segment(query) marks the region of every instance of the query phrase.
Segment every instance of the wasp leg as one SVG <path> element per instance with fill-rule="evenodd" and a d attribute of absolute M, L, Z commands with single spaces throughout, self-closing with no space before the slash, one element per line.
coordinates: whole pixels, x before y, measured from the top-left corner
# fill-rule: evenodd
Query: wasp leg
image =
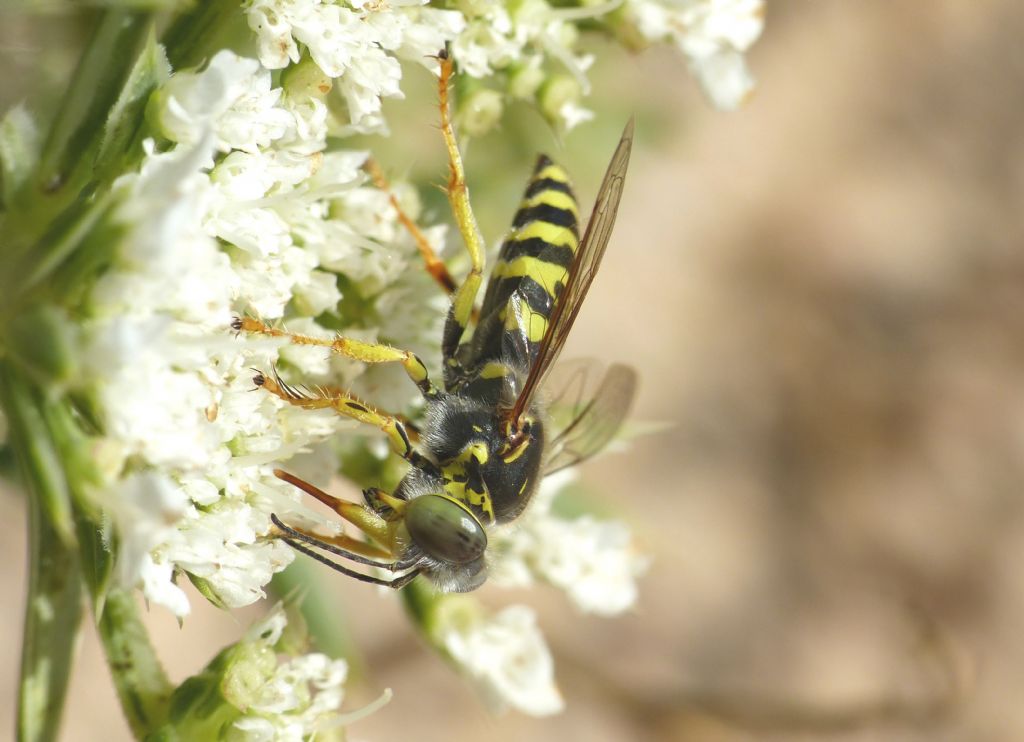
<path fill-rule="evenodd" d="M 420 442 L 422 438 L 422 432 L 417 424 L 408 417 L 404 415 L 396 413 L 386 413 L 395 419 L 397 423 L 403 427 L 409 440 L 414 446 Z M 315 388 L 320 392 L 329 396 L 337 396 L 339 395 L 352 397 L 338 387 L 318 384 Z"/>
<path fill-rule="evenodd" d="M 307 409 L 332 409 L 339 414 L 376 427 L 387 435 L 392 450 L 418 468 L 433 470 L 434 465 L 414 448 L 403 424 L 396 417 L 378 411 L 356 398 L 336 390 L 297 388 L 285 383 L 275 373 L 273 379 L 258 372 L 253 379 L 255 386 L 263 388 L 289 404 Z"/>
<path fill-rule="evenodd" d="M 285 524 L 273 513 L 270 518 L 277 532 L 270 534 L 274 537 L 297 540 L 316 545 L 338 555 L 357 563 L 384 569 L 395 570 L 400 562 L 395 561 L 392 554 L 383 549 L 344 534 L 339 534 L 332 536 L 324 536 L 310 532 L 305 529 Z"/>
<path fill-rule="evenodd" d="M 428 272 L 447 294 L 453 294 L 456 289 L 456 283 L 443 261 L 439 258 L 419 226 L 405 213 L 391 189 L 382 171 L 376 161 L 371 157 L 366 160 L 363 167 L 376 187 L 387 195 L 390 203 L 397 215 L 399 221 L 412 237 L 420 253 Z"/>
<path fill-rule="evenodd" d="M 288 332 L 271 326 L 257 319 L 250 317 L 236 317 L 232 323 L 232 328 L 239 331 L 275 337 L 287 338 L 292 344 L 325 347 L 344 356 L 366 363 L 400 363 L 408 375 L 426 398 L 434 398 L 439 393 L 430 381 L 427 369 L 422 361 L 416 354 L 377 343 L 371 343 L 341 336 L 330 339 L 315 337 Z"/>
<path fill-rule="evenodd" d="M 454 66 L 447 53 L 443 52 L 437 57 L 440 65 L 439 86 L 439 102 L 441 121 L 441 129 L 448 155 L 449 171 L 446 193 L 462 238 L 471 259 L 470 272 L 455 292 L 445 325 L 442 343 L 442 353 L 447 364 L 455 365 L 455 353 L 472 316 L 477 294 L 482 282 L 484 263 L 484 250 L 482 237 L 471 207 L 462 160 L 451 119 L 449 96 L 449 89 Z"/>
<path fill-rule="evenodd" d="M 357 527 L 360 531 L 382 544 L 391 544 L 392 528 L 388 520 L 366 505 L 359 504 L 336 498 L 310 483 L 288 472 L 276 468 L 273 473 L 276 477 L 293 485 L 329 507 L 346 521 Z"/>
<path fill-rule="evenodd" d="M 345 575 L 364 582 L 395 589 L 400 589 L 405 586 L 421 573 L 419 569 L 414 569 L 407 573 L 390 580 L 383 579 L 358 572 L 328 558 L 296 540 L 285 537 L 285 542 L 294 549 L 308 556 Z"/>
<path fill-rule="evenodd" d="M 399 589 L 409 583 L 420 573 L 420 569 L 411 569 L 416 566 L 418 559 L 387 561 L 366 557 L 355 550 L 353 546 L 368 546 L 350 538 L 344 546 L 339 545 L 335 538 L 327 539 L 310 534 L 301 529 L 294 528 L 283 523 L 276 515 L 272 513 L 271 518 L 274 525 L 281 533 L 277 535 L 293 548 L 346 575 L 368 583 Z M 382 579 L 355 571 L 313 550 L 310 546 L 315 547 L 357 563 L 394 572 L 412 570 L 391 580 Z M 314 489 L 318 489 L 307 483 L 303 483 Z M 321 494 L 331 497 L 318 490 Z"/>

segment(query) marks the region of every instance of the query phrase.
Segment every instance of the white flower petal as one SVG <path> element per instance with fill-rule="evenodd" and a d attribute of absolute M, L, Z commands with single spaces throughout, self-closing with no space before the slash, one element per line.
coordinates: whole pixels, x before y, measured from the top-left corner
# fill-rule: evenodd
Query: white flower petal
<path fill-rule="evenodd" d="M 564 701 L 554 682 L 554 667 L 548 647 L 537 627 L 535 614 L 527 606 L 515 605 L 506 608 L 495 616 L 481 619 L 467 627 L 450 627 L 442 636 L 443 646 L 495 711 L 510 707 L 534 716 L 545 716 L 560 712 L 564 707 Z"/>

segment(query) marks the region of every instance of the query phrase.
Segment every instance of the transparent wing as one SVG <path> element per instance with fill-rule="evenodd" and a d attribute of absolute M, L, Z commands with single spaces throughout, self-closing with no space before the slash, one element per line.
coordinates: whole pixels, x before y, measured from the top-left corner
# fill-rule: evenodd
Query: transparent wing
<path fill-rule="evenodd" d="M 633 368 L 620 364 L 613 365 L 602 376 L 597 365 L 580 363 L 560 365 L 552 375 L 549 384 L 556 392 L 549 401 L 547 457 L 545 461 L 545 473 L 550 473 L 576 464 L 596 454 L 606 446 L 619 430 L 632 405 L 637 386 L 637 374 Z"/>
<path fill-rule="evenodd" d="M 551 315 L 547 331 L 515 403 L 506 418 L 515 422 L 528 409 L 543 381 L 563 347 L 586 295 L 593 281 L 608 244 L 620 202 L 633 139 L 634 121 L 630 119 L 607 169 L 585 232 L 568 272 L 568 278 Z"/>

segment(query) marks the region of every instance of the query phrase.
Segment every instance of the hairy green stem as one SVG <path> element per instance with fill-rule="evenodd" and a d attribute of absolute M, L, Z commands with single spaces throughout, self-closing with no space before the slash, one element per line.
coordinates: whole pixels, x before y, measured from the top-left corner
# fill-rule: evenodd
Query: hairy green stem
<path fill-rule="evenodd" d="M 18 704 L 17 739 L 24 742 L 43 742 L 56 738 L 63 707 L 82 613 L 80 570 L 72 521 L 70 500 L 59 457 L 40 415 L 38 396 L 8 362 L 0 365 L 0 394 L 10 427 L 10 440 L 26 489 L 28 508 L 29 571 Z"/>
<path fill-rule="evenodd" d="M 136 738 L 143 739 L 163 726 L 167 722 L 170 699 L 174 689 L 160 663 L 139 615 L 134 596 L 129 590 L 117 588 L 108 592 L 103 612 L 98 625 L 100 636 L 123 712 Z"/>

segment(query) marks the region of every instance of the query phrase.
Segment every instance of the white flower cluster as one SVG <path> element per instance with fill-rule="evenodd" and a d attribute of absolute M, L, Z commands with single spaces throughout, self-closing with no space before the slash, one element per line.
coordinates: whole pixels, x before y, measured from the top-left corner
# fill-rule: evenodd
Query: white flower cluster
<path fill-rule="evenodd" d="M 635 551 L 628 526 L 618 521 L 601 521 L 588 514 L 572 519 L 556 516 L 551 509 L 553 500 L 574 475 L 570 470 L 545 478 L 529 509 L 513 527 L 495 535 L 493 548 L 502 555 L 494 575 L 495 581 L 509 587 L 522 587 L 541 581 L 561 588 L 581 611 L 610 617 L 632 608 L 637 598 L 636 580 L 648 567 L 650 560 Z"/>
<path fill-rule="evenodd" d="M 440 638 L 445 650 L 470 679 L 492 711 L 499 712 L 510 707 L 535 716 L 545 716 L 560 712 L 565 704 L 554 682 L 554 665 L 543 636 L 537 627 L 535 613 L 526 606 L 512 605 L 493 616 L 474 615 L 468 621 L 452 621 L 442 632 Z"/>
<path fill-rule="evenodd" d="M 277 657 L 275 648 L 287 624 L 285 613 L 278 607 L 263 620 L 251 628 L 242 642 L 246 650 L 237 664 L 229 669 L 233 676 L 240 676 L 240 682 L 227 683 L 227 694 L 233 703 L 244 710 L 243 715 L 234 721 L 226 738 L 258 742 L 299 742 L 350 720 L 337 714 L 344 696 L 342 687 L 347 677 L 348 669 L 346 662 L 318 653 L 306 654 L 282 660 Z"/>
<path fill-rule="evenodd" d="M 617 7 L 618 3 L 597 4 L 582 8 L 555 8 L 546 0 L 525 0 L 508 7 L 500 3 L 474 1 L 463 3 L 467 18 L 466 28 L 454 41 L 452 50 L 464 73 L 475 78 L 489 78 L 500 72 L 503 76 L 504 92 L 509 98 L 536 101 L 544 113 L 566 131 L 592 118 L 594 114 L 580 105 L 580 99 L 591 91 L 586 72 L 593 63 L 593 56 L 579 51 L 579 32 L 575 23 L 583 19 L 598 18 Z M 474 94 L 483 99 L 494 91 L 482 91 Z"/>
<path fill-rule="evenodd" d="M 416 251 L 381 192 L 362 185 L 363 152 L 324 152 L 327 114 L 323 101 L 305 91 L 271 87 L 271 73 L 257 62 L 223 50 L 200 72 L 176 73 L 153 101 L 153 116 L 175 147 L 159 153 L 151 142 L 141 172 L 123 177 L 115 186 L 122 203 L 118 216 L 125 232 L 113 264 L 92 289 L 86 328 L 86 369 L 98 389 L 108 437 L 101 448 L 111 485 L 102 494 L 123 541 L 122 579 L 142 585 L 147 598 L 185 616 L 188 600 L 172 579 L 178 571 L 187 572 L 225 606 L 242 606 L 263 597 L 263 586 L 294 557 L 283 543 L 261 539 L 269 530 L 269 513 L 301 510 L 295 494 L 273 477 L 270 465 L 331 436 L 343 424 L 334 414 L 302 411 L 253 390 L 251 366 L 267 370 L 281 357 L 302 369 L 305 379 L 353 379 L 363 368 L 330 358 L 327 351 L 231 337 L 229 327 L 234 313 L 250 312 L 268 321 L 286 316 L 290 330 L 329 337 L 312 318 L 334 310 L 340 300 L 336 272 L 385 298 L 415 290 L 416 284 L 400 281 Z"/>
<path fill-rule="evenodd" d="M 691 70 L 714 105 L 722 110 L 735 110 L 751 95 L 755 83 L 747 67 L 743 55 L 760 36 L 764 25 L 764 0 L 625 0 L 626 13 L 644 38 L 651 42 L 669 41 L 678 47 L 689 61 Z"/>
<path fill-rule="evenodd" d="M 675 44 L 686 56 L 693 72 L 714 104 L 722 109 L 735 109 L 751 93 L 754 83 L 742 55 L 757 40 L 763 27 L 763 0 L 615 0 L 564 5 L 544 0 L 522 0 L 509 4 L 486 0 L 460 0 L 456 10 L 425 7 L 427 0 L 306 0 L 250 0 L 247 10 L 249 26 L 258 35 L 260 60 L 267 69 L 281 69 L 302 59 L 302 48 L 326 75 L 334 79 L 351 115 L 344 131 L 387 131 L 381 108 L 382 98 L 402 96 L 400 59 L 434 67 L 430 59 L 448 42 L 462 72 L 481 84 L 465 88 L 457 116 L 467 135 L 483 134 L 497 124 L 508 100 L 530 100 L 564 132 L 594 117 L 581 101 L 592 89 L 586 73 L 595 59 L 581 50 L 580 22 L 603 24 L 614 32 L 618 24 L 628 22 L 646 43 L 667 42 Z"/>
<path fill-rule="evenodd" d="M 464 28 L 465 22 L 460 12 L 424 7 L 422 0 L 354 0 L 350 2 L 320 2 L 288 0 L 250 0 L 247 11 L 249 26 L 258 36 L 260 61 L 269 69 L 280 69 L 301 59 L 299 44 L 306 49 L 314 62 L 326 75 L 337 80 L 338 89 L 347 103 L 351 129 L 362 133 L 386 129 L 381 110 L 381 98 L 402 96 L 399 82 L 402 74 L 399 59 L 418 62 L 433 69 L 437 65 L 430 59 Z"/>

